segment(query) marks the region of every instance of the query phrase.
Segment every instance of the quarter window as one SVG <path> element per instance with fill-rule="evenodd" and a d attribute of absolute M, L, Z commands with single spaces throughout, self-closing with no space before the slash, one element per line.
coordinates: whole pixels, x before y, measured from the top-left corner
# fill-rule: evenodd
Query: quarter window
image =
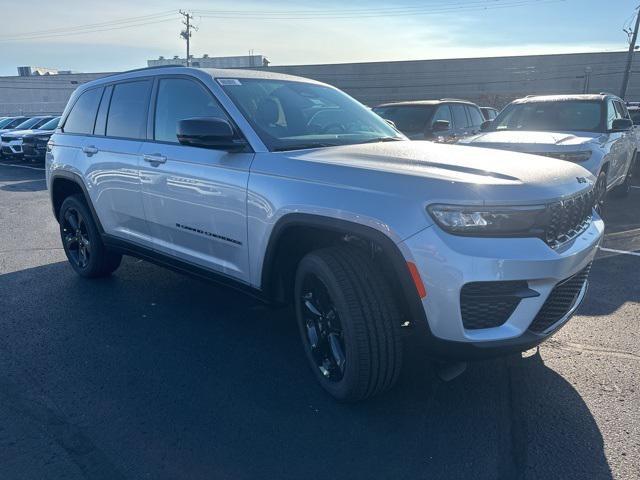
<path fill-rule="evenodd" d="M 214 117 L 227 119 L 225 112 L 214 97 L 200 85 L 190 80 L 179 78 L 160 79 L 156 104 L 154 128 L 154 140 L 169 142 L 178 142 L 177 135 L 177 125 L 180 120 L 196 117 Z"/>
<path fill-rule="evenodd" d="M 68 133 L 89 134 L 93 132 L 96 115 L 103 89 L 101 88 L 96 88 L 83 92 L 72 108 L 64 124 L 63 131 Z"/>
<path fill-rule="evenodd" d="M 151 87 L 151 81 L 146 80 L 142 81 L 128 82 L 115 85 L 112 96 L 107 119 L 107 136 L 128 138 L 135 139 L 142 139 L 146 138 L 146 131 L 148 104 Z"/>

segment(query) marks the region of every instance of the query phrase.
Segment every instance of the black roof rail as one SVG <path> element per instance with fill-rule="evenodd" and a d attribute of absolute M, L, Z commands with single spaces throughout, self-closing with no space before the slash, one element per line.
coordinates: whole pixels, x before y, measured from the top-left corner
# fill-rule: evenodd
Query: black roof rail
<path fill-rule="evenodd" d="M 138 68 L 120 72 L 116 72 L 101 78 L 107 78 L 112 76 L 119 75 L 136 72 L 156 69 L 181 67 L 188 68 L 184 65 L 178 64 L 172 64 L 168 65 L 164 65 L 145 67 Z"/>

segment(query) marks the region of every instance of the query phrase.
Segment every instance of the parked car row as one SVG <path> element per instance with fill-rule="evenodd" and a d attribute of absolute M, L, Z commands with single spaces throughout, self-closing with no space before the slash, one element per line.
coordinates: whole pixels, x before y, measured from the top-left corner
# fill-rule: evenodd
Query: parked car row
<path fill-rule="evenodd" d="M 31 117 L 21 116 L 0 118 L 0 157 L 11 159 L 26 159 L 32 161 L 44 161 L 45 157 L 47 142 L 55 130 L 61 117 L 59 116 L 48 115 Z"/>
<path fill-rule="evenodd" d="M 605 93 L 593 94 L 530 96 L 513 101 L 500 112 L 490 107 L 479 107 L 470 101 L 450 99 L 387 103 L 374 107 L 373 111 L 392 123 L 399 130 L 412 140 L 426 140 L 529 153 L 577 163 L 591 172 L 597 178 L 596 189 L 597 207 L 601 208 L 609 191 L 621 196 L 628 194 L 640 147 L 640 129 L 636 132 L 633 125 L 640 122 L 640 104 L 627 105 L 617 96 Z"/>

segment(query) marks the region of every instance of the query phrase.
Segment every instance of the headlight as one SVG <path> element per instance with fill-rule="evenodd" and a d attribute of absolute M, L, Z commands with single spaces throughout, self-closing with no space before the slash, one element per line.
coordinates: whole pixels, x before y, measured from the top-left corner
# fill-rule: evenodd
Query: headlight
<path fill-rule="evenodd" d="M 591 156 L 592 152 L 587 150 L 585 151 L 563 152 L 553 152 L 537 153 L 540 155 L 555 158 L 562 160 L 573 162 L 578 162 L 576 163 L 587 161 Z"/>
<path fill-rule="evenodd" d="M 545 214 L 547 210 L 545 205 L 510 207 L 461 206 L 436 204 L 428 206 L 427 210 L 439 226 L 447 232 L 459 235 L 490 236 L 539 236 L 543 234 L 545 229 Z"/>

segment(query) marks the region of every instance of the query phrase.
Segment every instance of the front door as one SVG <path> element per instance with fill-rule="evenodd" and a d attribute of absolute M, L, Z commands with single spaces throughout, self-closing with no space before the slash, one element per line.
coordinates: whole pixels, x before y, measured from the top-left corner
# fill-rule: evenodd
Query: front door
<path fill-rule="evenodd" d="M 225 151 L 179 145 L 176 134 L 178 121 L 185 118 L 206 117 L 229 118 L 213 95 L 204 85 L 189 77 L 170 76 L 157 78 L 155 88 L 155 105 L 152 117 L 152 138 L 142 145 L 140 166 L 144 209 L 156 250 L 193 264 L 245 281 L 249 278 L 248 266 L 246 206 L 248 177 L 253 153 L 230 153 Z"/>

